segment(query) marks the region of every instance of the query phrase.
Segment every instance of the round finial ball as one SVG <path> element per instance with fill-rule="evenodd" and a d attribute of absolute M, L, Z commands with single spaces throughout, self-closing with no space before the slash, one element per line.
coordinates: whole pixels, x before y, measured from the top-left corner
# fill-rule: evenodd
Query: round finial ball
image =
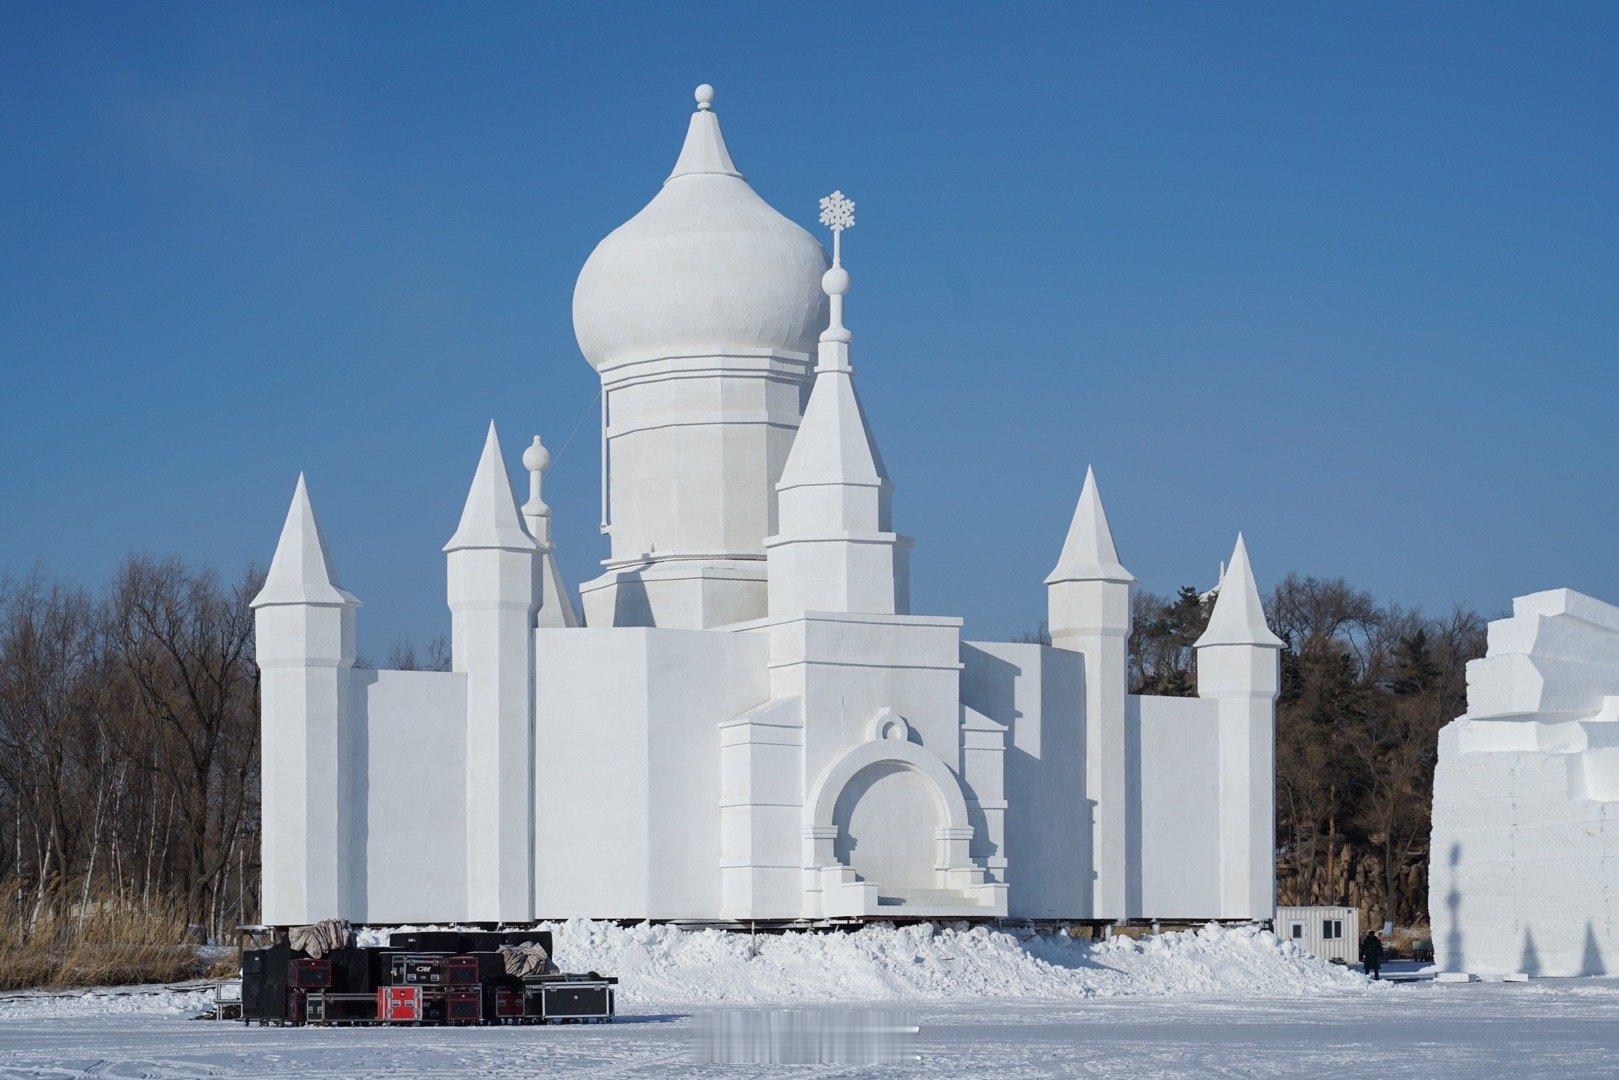
<path fill-rule="evenodd" d="M 715 91 L 712 85 L 705 83 L 698 86 L 694 93 L 695 99 L 699 109 L 704 110 L 710 109 L 714 98 Z"/>
<path fill-rule="evenodd" d="M 840 265 L 835 265 L 826 271 L 822 278 L 822 288 L 829 295 L 839 296 L 844 295 L 848 292 L 850 285 L 850 276 L 847 270 Z"/>
<path fill-rule="evenodd" d="M 543 445 L 539 436 L 535 436 L 532 443 L 524 452 L 522 456 L 522 462 L 526 470 L 532 472 L 543 472 L 548 466 L 551 460 L 551 454 Z"/>

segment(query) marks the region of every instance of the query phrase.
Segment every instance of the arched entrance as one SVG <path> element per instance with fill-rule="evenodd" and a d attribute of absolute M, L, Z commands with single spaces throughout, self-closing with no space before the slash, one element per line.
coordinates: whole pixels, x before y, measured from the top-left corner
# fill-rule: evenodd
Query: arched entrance
<path fill-rule="evenodd" d="M 963 915 L 1005 916 L 1006 884 L 988 880 L 985 869 L 975 864 L 968 853 L 974 833 L 959 780 L 944 761 L 912 740 L 909 724 L 892 709 L 883 708 L 867 724 L 866 741 L 849 747 L 826 764 L 808 790 L 803 828 L 806 871 L 805 910 L 814 915 L 865 917 L 897 912 L 944 917 Z"/>
<path fill-rule="evenodd" d="M 851 778 L 839 794 L 833 809 L 833 821 L 838 831 L 834 846 L 837 861 L 855 870 L 862 880 L 876 885 L 884 895 L 937 888 L 938 829 L 943 825 L 931 781 L 910 766 L 896 761 L 883 761 L 865 766 Z"/>

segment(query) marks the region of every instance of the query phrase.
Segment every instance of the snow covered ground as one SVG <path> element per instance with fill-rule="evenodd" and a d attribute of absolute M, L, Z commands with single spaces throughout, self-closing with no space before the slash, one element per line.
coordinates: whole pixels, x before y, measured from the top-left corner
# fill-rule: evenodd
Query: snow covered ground
<path fill-rule="evenodd" d="M 1569 980 L 1523 984 L 1406 985 L 1387 993 L 1280 999 L 1260 997 L 1104 998 L 1067 1005 L 932 1005 L 919 1009 L 922 1059 L 917 1068 L 793 1070 L 691 1065 L 688 1057 L 696 1010 L 633 1010 L 609 1026 L 434 1029 L 274 1029 L 127 1013 L 0 1021 L 0 1075 L 36 1077 L 357 1076 L 384 1073 L 413 1076 L 574 1074 L 604 1077 L 730 1077 L 798 1072 L 814 1076 L 926 1075 L 1016 1078 L 1071 1076 L 1371 1076 L 1474 1077 L 1508 1072 L 1517 1077 L 1612 1076 L 1619 1064 L 1619 980 Z"/>
<path fill-rule="evenodd" d="M 1010 1078 L 1039 1076 L 1368 1075 L 1470 1076 L 1510 1069 L 1517 1075 L 1614 1075 L 1619 1064 L 1619 979 L 1539 980 L 1525 984 L 1370 984 L 1355 973 L 1329 967 L 1260 931 L 1215 929 L 1133 942 L 1092 943 L 979 928 L 869 928 L 854 934 L 749 937 L 666 928 L 569 924 L 558 927 L 558 958 L 565 968 L 610 971 L 623 977 L 620 1018 L 613 1026 L 432 1029 L 276 1029 L 190 1020 L 208 998 L 200 990 L 0 998 L 0 1076 L 322 1076 L 576 1073 L 597 1076 L 732 1076 L 757 1074 L 756 1068 L 694 1065 L 689 1050 L 701 1014 L 709 1008 L 810 1008 L 861 1003 L 912 1012 L 921 1026 L 918 1068 L 817 1068 L 814 1075 L 922 1074 Z"/>

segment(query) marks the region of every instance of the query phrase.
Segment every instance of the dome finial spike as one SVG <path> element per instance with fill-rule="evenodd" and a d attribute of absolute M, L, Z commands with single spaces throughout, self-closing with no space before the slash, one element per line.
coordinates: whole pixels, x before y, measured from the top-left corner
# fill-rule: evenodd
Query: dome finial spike
<path fill-rule="evenodd" d="M 695 92 L 698 108 L 689 118 L 687 134 L 674 168 L 667 180 L 683 176 L 703 174 L 720 174 L 741 178 L 725 144 L 717 114 L 712 109 L 713 87 L 704 83 Z"/>

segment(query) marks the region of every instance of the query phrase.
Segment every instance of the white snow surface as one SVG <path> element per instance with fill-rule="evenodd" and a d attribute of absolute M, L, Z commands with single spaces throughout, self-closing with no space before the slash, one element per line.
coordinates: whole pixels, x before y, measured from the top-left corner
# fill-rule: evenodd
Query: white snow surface
<path fill-rule="evenodd" d="M 1299 1078 L 1420 1076 L 1425 1080 L 1467 1080 L 1509 1072 L 1515 1080 L 1613 1075 L 1616 1044 L 1613 1003 L 1619 980 L 1538 980 L 1530 983 L 1402 984 L 1383 992 L 1284 996 L 1122 996 L 1061 1003 L 924 1004 L 905 1008 L 919 1023 L 922 1059 L 914 1066 L 789 1069 L 778 1066 L 716 1066 L 693 1063 L 691 1055 L 702 1009 L 628 1007 L 612 1025 L 523 1027 L 281 1028 L 191 1021 L 178 1016 L 110 1015 L 0 1023 L 0 1075 L 8 1077 L 189 1078 L 298 1078 L 527 1076 L 687 1078 L 809 1076 L 932 1076 L 1006 1080 L 1221 1076 Z"/>
<path fill-rule="evenodd" d="M 0 995 L 0 1076 L 306 1077 L 501 1075 L 776 1076 L 780 1067 L 713 1067 L 692 1062 L 702 1014 L 710 1006 L 777 1008 L 868 1001 L 905 1009 L 919 1023 L 922 1060 L 914 1067 L 833 1070 L 836 1075 L 928 1075 L 1016 1080 L 1083 1075 L 1106 1077 L 1239 1075 L 1290 1078 L 1420 1074 L 1432 1080 L 1490 1075 L 1508 1062 L 1517 1078 L 1612 1074 L 1619 979 L 1534 980 L 1530 983 L 1368 983 L 1356 973 L 1326 965 L 1258 929 L 1212 927 L 1137 941 L 1090 942 L 990 927 L 871 926 L 854 932 L 759 935 L 755 952 L 747 935 L 659 926 L 573 922 L 553 925 L 563 967 L 611 971 L 624 977 L 618 1023 L 598 1026 L 434 1028 L 281 1028 L 191 1021 L 210 1001 L 200 984 L 66 993 Z"/>
<path fill-rule="evenodd" d="M 1358 973 L 1327 964 L 1258 927 L 1208 927 L 1135 940 L 1122 937 L 1099 941 L 980 925 L 872 924 L 853 931 L 759 934 L 647 924 L 623 925 L 574 919 L 543 926 L 554 933 L 555 960 L 563 970 L 617 975 L 620 1002 L 631 1005 L 788 1004 L 1026 1001 L 1059 1002 L 1098 997 L 1196 995 L 1294 996 L 1366 990 L 1372 985 Z M 383 944 L 384 932 L 366 931 L 361 942 Z"/>
<path fill-rule="evenodd" d="M 149 986 L 105 988 L 51 992 L 23 992 L 0 994 L 0 1023 L 29 1020 L 90 1018 L 116 1015 L 193 1016 L 213 1009 L 213 994 L 211 988 Z"/>

